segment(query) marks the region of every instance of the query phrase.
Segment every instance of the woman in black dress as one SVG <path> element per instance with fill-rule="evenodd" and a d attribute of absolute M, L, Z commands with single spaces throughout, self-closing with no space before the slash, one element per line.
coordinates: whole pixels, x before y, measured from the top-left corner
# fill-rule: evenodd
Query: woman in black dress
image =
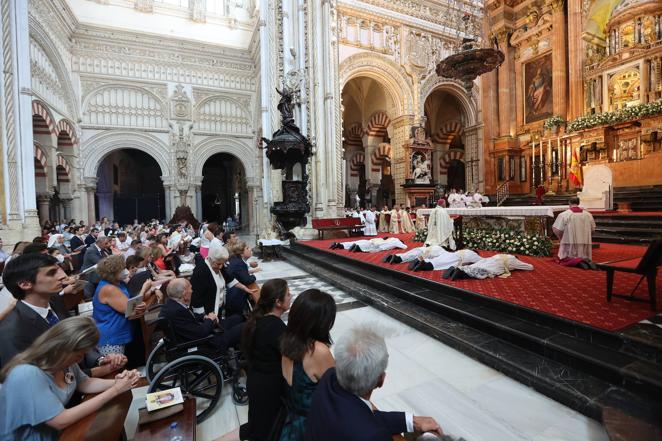
<path fill-rule="evenodd" d="M 259 301 L 245 325 L 242 342 L 245 355 L 248 362 L 247 388 L 249 401 L 248 422 L 237 429 L 222 436 L 218 441 L 242 440 L 259 441 L 267 441 L 273 426 L 283 406 L 283 401 L 287 388 L 281 369 L 281 356 L 279 338 L 286 328 L 281 318 L 282 314 L 290 308 L 291 297 L 287 283 L 284 279 L 272 279 L 263 284 Z"/>

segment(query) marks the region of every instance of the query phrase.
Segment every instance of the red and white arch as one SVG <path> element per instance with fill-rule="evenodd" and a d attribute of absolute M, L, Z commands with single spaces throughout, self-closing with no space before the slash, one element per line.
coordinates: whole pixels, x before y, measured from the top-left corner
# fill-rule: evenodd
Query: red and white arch
<path fill-rule="evenodd" d="M 65 119 L 61 119 L 58 123 L 56 127 L 58 138 L 58 148 L 63 147 L 72 147 L 78 143 L 74 126 L 71 122 Z"/>
<path fill-rule="evenodd" d="M 35 176 L 39 178 L 40 177 L 47 178 L 47 157 L 38 143 L 34 143 L 34 158 Z"/>
<path fill-rule="evenodd" d="M 449 166 L 453 160 L 458 160 L 464 162 L 464 151 L 462 150 L 452 149 L 447 151 L 440 157 L 439 162 L 439 169 L 440 175 L 447 175 Z"/>
<path fill-rule="evenodd" d="M 371 171 L 374 173 L 380 173 L 381 169 L 385 162 L 390 162 L 391 158 L 392 149 L 390 144 L 386 143 L 380 143 L 375 150 L 373 150 L 371 157 Z"/>
<path fill-rule="evenodd" d="M 71 170 L 69 165 L 65 158 L 59 155 L 57 157 L 57 182 L 71 182 Z"/>
<path fill-rule="evenodd" d="M 461 122 L 454 120 L 448 121 L 442 124 L 440 128 L 433 134 L 432 139 L 433 142 L 447 146 L 451 144 L 454 139 L 462 134 L 462 126 Z"/>
<path fill-rule="evenodd" d="M 359 177 L 359 173 L 362 166 L 363 168 L 365 164 L 365 157 L 364 153 L 360 152 L 353 156 L 350 162 L 350 176 L 355 177 Z"/>
<path fill-rule="evenodd" d="M 48 108 L 40 101 L 33 101 L 32 104 L 33 126 L 33 135 L 57 135 L 57 132 L 55 122 Z"/>
<path fill-rule="evenodd" d="M 363 146 L 363 141 L 362 139 L 364 131 L 362 125 L 359 123 L 355 123 L 345 130 L 345 138 L 344 142 L 346 146 L 350 146 L 361 147 Z"/>
<path fill-rule="evenodd" d="M 366 131 L 369 136 L 384 137 L 387 133 L 387 128 L 391 123 L 390 119 L 386 113 L 382 111 L 379 111 L 372 115 L 369 121 L 367 126 Z"/>

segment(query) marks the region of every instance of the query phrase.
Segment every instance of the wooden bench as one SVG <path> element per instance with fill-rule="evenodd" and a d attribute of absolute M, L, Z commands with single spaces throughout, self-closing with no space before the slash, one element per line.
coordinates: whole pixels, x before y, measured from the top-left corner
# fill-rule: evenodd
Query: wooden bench
<path fill-rule="evenodd" d="M 607 295 L 607 301 L 610 302 L 612 297 L 617 297 L 632 301 L 637 301 L 649 303 L 652 310 L 656 311 L 656 280 L 658 267 L 662 265 L 662 240 L 657 240 L 650 244 L 644 255 L 640 258 L 626 259 L 597 264 L 597 267 L 606 271 Z M 636 285 L 629 295 L 617 294 L 613 293 L 614 276 L 616 271 L 642 275 Z M 645 277 L 646 278 L 648 287 L 649 299 L 641 299 L 633 295 Z"/>
<path fill-rule="evenodd" d="M 364 227 L 359 218 L 348 217 L 350 218 L 318 218 L 312 219 L 312 227 L 318 230 L 318 238 L 323 239 L 324 231 L 335 230 L 347 230 L 349 235 L 361 233 Z"/>
<path fill-rule="evenodd" d="M 170 427 L 171 423 L 176 422 L 179 430 L 179 434 L 184 440 L 193 441 L 196 439 L 196 399 L 188 396 L 184 401 L 182 411 L 171 416 L 155 421 L 138 426 L 135 436 L 132 441 L 145 441 L 150 440 L 161 441 L 169 441 L 170 437 Z"/>
<path fill-rule="evenodd" d="M 126 439 L 124 431 L 124 423 L 130 406 L 132 401 L 132 391 L 127 391 L 115 397 L 98 410 L 90 414 L 68 427 L 60 434 L 59 441 L 79 441 L 83 440 L 96 441 L 118 441 Z M 91 394 L 85 397 L 84 401 L 88 400 L 96 394 Z"/>

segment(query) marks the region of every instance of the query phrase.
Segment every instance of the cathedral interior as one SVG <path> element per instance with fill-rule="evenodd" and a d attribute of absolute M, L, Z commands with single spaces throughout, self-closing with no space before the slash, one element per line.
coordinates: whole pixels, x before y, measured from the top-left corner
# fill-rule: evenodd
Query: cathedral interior
<path fill-rule="evenodd" d="M 656 270 L 662 263 L 662 8 L 660 0 L 2 0 L 0 7 L 0 153 L 0 237 L 8 254 L 16 244 L 43 235 L 44 223 L 95 226 L 104 219 L 124 225 L 176 223 L 175 210 L 186 206 L 198 222 L 235 226 L 240 237 L 264 252 L 268 240 L 295 238 L 263 266 L 256 283 L 282 276 L 295 296 L 312 287 L 332 293 L 338 307 L 333 340 L 354 323 L 375 322 L 384 327 L 391 360 L 385 385 L 372 396 L 375 407 L 433 416 L 453 440 L 662 440 L 662 284 Z M 516 255 L 536 268 L 481 280 L 445 280 L 442 271 L 418 272 L 389 265 L 383 248 L 360 254 L 335 246 L 378 218 L 379 238 L 398 237 L 406 248 L 425 246 L 435 208 L 443 199 L 458 243 L 469 249 Z M 555 222 L 573 197 L 592 218 L 590 270 L 567 268 L 554 261 L 565 240 L 554 235 Z M 249 420 L 248 407 L 234 405 L 229 394 L 191 430 L 201 440 L 217 439 Z M 149 439 L 137 421 L 145 396 L 135 391 L 120 428 L 126 439 Z M 455 211 L 453 196 L 473 198 L 480 212 L 467 213 L 473 201 Z M 612 292 L 632 291 L 627 300 L 612 298 Z"/>

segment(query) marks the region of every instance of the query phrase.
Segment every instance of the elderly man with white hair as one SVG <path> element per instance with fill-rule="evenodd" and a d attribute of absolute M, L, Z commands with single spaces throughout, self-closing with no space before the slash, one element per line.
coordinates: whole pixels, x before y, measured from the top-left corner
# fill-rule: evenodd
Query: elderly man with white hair
<path fill-rule="evenodd" d="M 229 347 L 233 347 L 239 344 L 243 327 L 243 316 L 234 316 L 221 320 L 213 312 L 205 315 L 193 313 L 190 309 L 192 291 L 191 284 L 188 280 L 179 278 L 169 282 L 166 292 L 168 297 L 160 312 L 160 318 L 167 320 L 177 339 L 183 342 L 201 339 L 213 334 L 212 344 L 221 351 L 226 351 Z M 223 333 L 215 333 L 214 330 L 217 326 L 223 329 Z"/>
<path fill-rule="evenodd" d="M 241 314 L 247 298 L 242 291 L 251 296 L 254 291 L 242 284 L 232 277 L 228 275 L 225 269 L 225 265 L 229 257 L 228 249 L 219 242 L 211 242 L 207 257 L 196 256 L 196 265 L 191 277 L 193 292 L 191 304 L 194 312 L 207 314 L 212 312 L 220 316 L 225 311 L 226 315 Z M 230 291 L 234 286 L 238 289 Z"/>
<path fill-rule="evenodd" d="M 319 382 L 312 398 L 311 408 L 308 413 L 305 441 L 391 441 L 394 434 L 406 432 L 431 432 L 439 435 L 443 434 L 439 425 L 432 417 L 419 417 L 403 412 L 386 412 L 376 410 L 370 401 L 373 391 L 384 384 L 388 359 L 388 352 L 383 338 L 375 331 L 366 326 L 353 328 L 336 342 L 334 351 L 336 367 L 328 369 Z"/>

